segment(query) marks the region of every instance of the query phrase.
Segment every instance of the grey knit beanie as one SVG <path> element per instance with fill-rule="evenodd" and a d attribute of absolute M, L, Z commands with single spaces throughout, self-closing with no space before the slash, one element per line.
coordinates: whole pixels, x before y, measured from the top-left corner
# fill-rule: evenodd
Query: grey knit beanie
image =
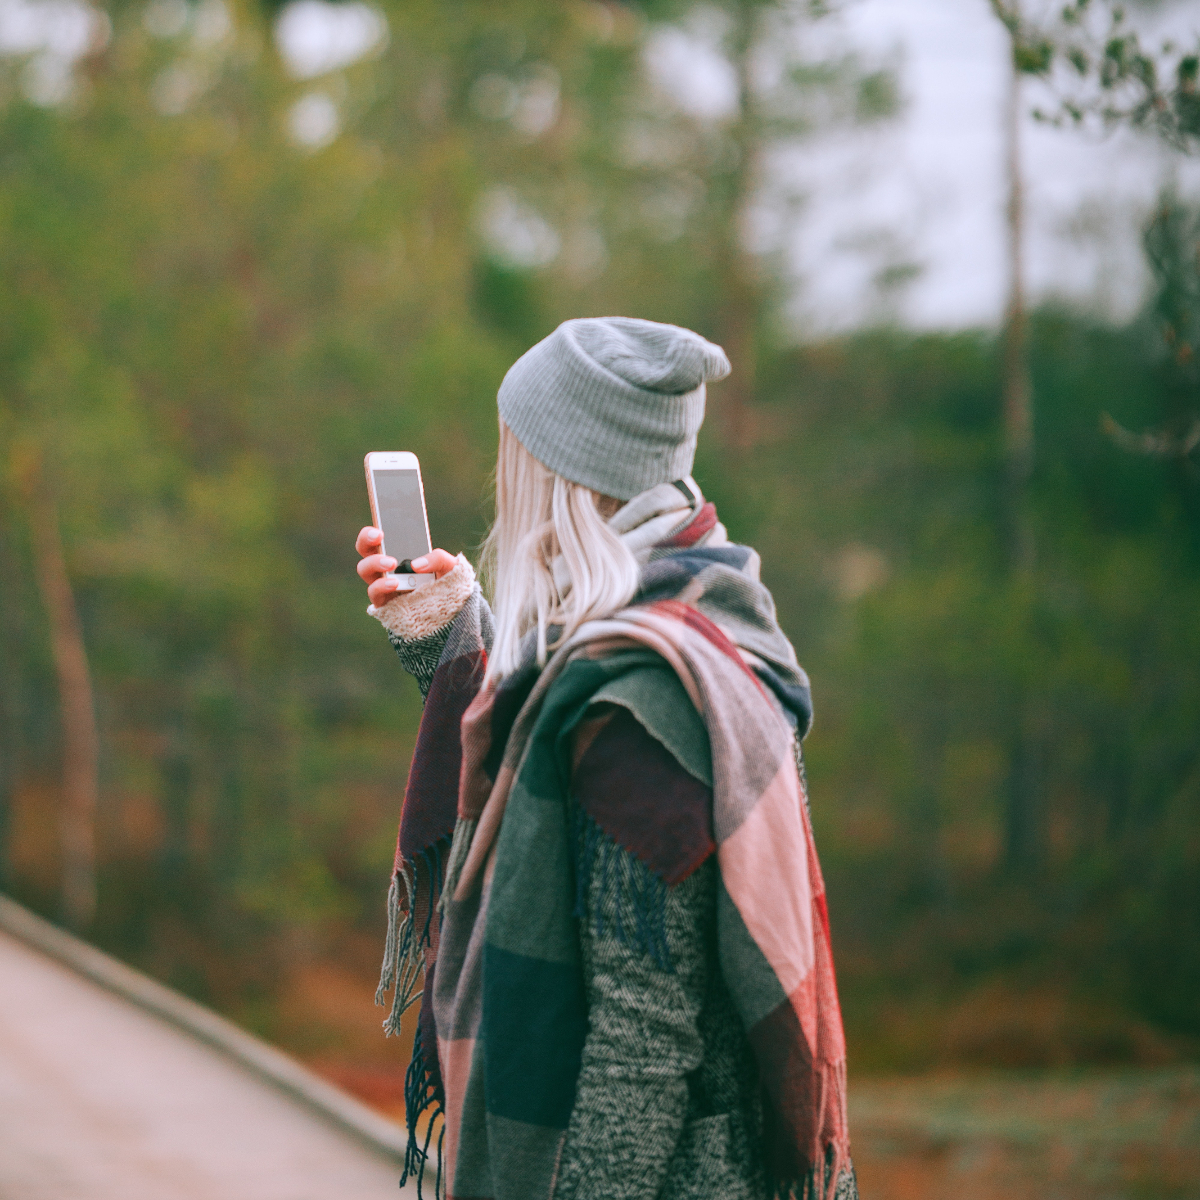
<path fill-rule="evenodd" d="M 723 350 L 688 329 L 634 318 L 606 317 L 568 320 L 522 356 L 507 372 L 498 393 L 499 416 L 534 458 L 564 478 L 624 501 L 652 486 L 689 476 L 705 407 L 705 382 L 726 377 L 731 367 Z"/>

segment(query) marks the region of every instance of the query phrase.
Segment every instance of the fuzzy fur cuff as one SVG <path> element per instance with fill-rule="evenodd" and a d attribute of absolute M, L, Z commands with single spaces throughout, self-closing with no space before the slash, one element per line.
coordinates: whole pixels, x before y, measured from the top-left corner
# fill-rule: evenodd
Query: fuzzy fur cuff
<path fill-rule="evenodd" d="M 368 614 L 377 618 L 389 632 L 404 641 L 411 641 L 430 636 L 446 626 L 455 618 L 470 596 L 475 584 L 475 573 L 467 559 L 461 553 L 457 559 L 457 565 L 446 575 L 431 584 L 413 592 L 397 595 L 380 607 L 372 605 L 367 608 Z"/>

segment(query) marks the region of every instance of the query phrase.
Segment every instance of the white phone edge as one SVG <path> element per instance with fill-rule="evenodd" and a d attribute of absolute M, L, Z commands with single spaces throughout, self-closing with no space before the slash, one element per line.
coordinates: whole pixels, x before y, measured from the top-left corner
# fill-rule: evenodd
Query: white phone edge
<path fill-rule="evenodd" d="M 384 580 L 399 580 L 398 591 L 402 592 L 418 590 L 435 582 L 435 575 L 431 573 L 414 573 L 408 574 L 388 573 L 383 576 Z"/>
<path fill-rule="evenodd" d="M 424 496 L 423 481 L 418 456 L 412 452 L 377 452 L 367 452 L 364 458 L 364 467 L 371 503 L 373 520 L 377 520 L 377 501 L 372 471 L 386 468 L 415 470 L 417 474 L 422 516 L 426 535 L 426 543 L 430 552 L 433 547 L 429 528 L 427 508 Z M 433 581 L 434 575 L 414 575 L 410 578 L 419 581 L 402 587 L 401 590 L 413 590 L 426 585 L 419 580 Z"/>

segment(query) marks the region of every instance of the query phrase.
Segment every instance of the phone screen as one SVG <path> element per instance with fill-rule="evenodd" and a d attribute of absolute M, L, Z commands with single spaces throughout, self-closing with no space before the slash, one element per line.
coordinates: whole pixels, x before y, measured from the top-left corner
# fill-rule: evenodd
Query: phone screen
<path fill-rule="evenodd" d="M 399 561 L 419 557 L 431 551 L 426 524 L 418 471 L 411 469 L 377 469 L 372 471 L 379 519 L 386 553 Z"/>

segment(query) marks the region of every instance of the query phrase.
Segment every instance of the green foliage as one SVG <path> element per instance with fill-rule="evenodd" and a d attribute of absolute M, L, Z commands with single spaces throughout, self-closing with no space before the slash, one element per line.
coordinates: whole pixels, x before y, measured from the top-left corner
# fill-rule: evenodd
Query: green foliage
<path fill-rule="evenodd" d="M 1122 5 L 1106 0 L 1070 0 L 1050 22 L 1024 19 L 1018 5 L 1005 0 L 991 0 L 992 8 L 1011 33 L 1015 70 L 1047 79 L 1060 100 L 1056 111 L 1036 110 L 1038 118 L 1057 124 L 1083 125 L 1094 122 L 1105 128 L 1127 125 L 1149 131 L 1177 150 L 1194 154 L 1200 147 L 1200 95 L 1196 87 L 1200 64 L 1200 45 L 1184 48 L 1169 40 L 1156 47 L 1147 46 Z"/>
<path fill-rule="evenodd" d="M 320 153 L 300 151 L 283 137 L 287 107 L 301 91 L 262 50 L 257 24 L 244 20 L 218 48 L 149 37 L 135 9 L 113 13 L 113 41 L 91 61 L 74 105 L 49 111 L 17 99 L 10 75 L 0 118 L 0 399 L 5 447 L 40 446 L 53 478 L 98 690 L 105 757 L 102 850 L 111 864 L 147 856 L 155 886 L 101 888 L 100 935 L 119 940 L 134 925 L 161 969 L 174 972 L 166 925 L 177 875 L 195 890 L 178 915 L 248 951 L 281 928 L 331 929 L 368 906 L 386 866 L 419 699 L 380 647 L 354 574 L 353 535 L 367 517 L 361 463 L 366 450 L 402 444 L 420 452 L 437 481 L 430 513 L 447 542 L 478 540 L 482 483 L 495 442 L 494 390 L 509 356 L 471 316 L 472 244 L 461 235 L 476 190 L 461 129 L 405 127 L 399 143 L 382 146 L 355 129 Z M 4 597 L 15 682 L 6 686 L 18 715 L 19 797 L 57 775 L 54 693 L 20 501 L 6 492 Z M 165 74 L 203 64 L 209 83 L 181 112 L 163 115 L 153 107 Z M 395 53 L 434 61 L 454 26 L 412 23 Z M 27 800 L 12 835 L 48 816 Z M 364 128 L 386 115 L 387 96 L 358 116 Z M 25 871 L 14 886 L 46 901 Z M 394 62 L 379 76 L 413 82 Z"/>
<path fill-rule="evenodd" d="M 1195 511 L 1197 499 L 1191 486 L 1200 474 L 1194 455 L 1200 444 L 1200 366 L 1195 349 L 1200 345 L 1200 212 L 1191 209 L 1170 192 L 1165 192 L 1144 233 L 1144 247 L 1158 285 L 1148 317 L 1157 326 L 1155 368 L 1165 403 L 1157 427 L 1136 435 L 1106 413 L 1103 426 L 1115 443 L 1132 452 L 1172 460 L 1177 476 L 1186 483 L 1181 492 L 1182 502 Z M 1200 542 L 1192 545 L 1200 552 Z"/>
<path fill-rule="evenodd" d="M 1148 368 L 1156 344 L 1144 326 L 1118 333 L 1089 327 L 1064 314 L 1044 313 L 1034 323 L 1033 370 L 1039 417 L 1035 499 L 1040 564 L 1029 580 L 1010 576 L 997 537 L 1001 467 L 995 348 L 987 339 L 866 335 L 788 356 L 765 385 L 764 433 L 751 474 L 722 480 L 719 450 L 709 444 L 700 479 L 721 497 L 733 535 L 752 539 L 814 687 L 817 721 L 807 747 L 815 817 L 829 889 L 842 984 L 856 1032 L 869 1045 L 896 1033 L 885 995 L 944 1008 L 1005 979 L 1012 988 L 1061 988 L 1195 1036 L 1200 1028 L 1194 981 L 1200 961 L 1185 933 L 1200 921 L 1197 730 L 1200 726 L 1200 641 L 1192 614 L 1200 600 L 1200 562 L 1193 551 L 1195 488 L 1151 460 L 1129 455 L 1101 436 L 1097 415 L 1109 403 L 1133 425 L 1159 422 L 1169 398 Z M 1004 845 L 1014 737 L 1021 724 L 1036 747 L 1038 865 L 1026 876 L 1006 871 Z M 911 1061 L 916 1065 L 953 1052 L 930 1042 Z"/>
<path fill-rule="evenodd" d="M 103 755 L 99 939 L 199 995 L 227 1007 L 260 1006 L 294 961 L 376 935 L 419 700 L 365 609 L 351 544 L 367 516 L 361 462 L 368 449 L 410 448 L 421 456 L 436 541 L 469 551 L 483 536 L 496 435 L 495 390 L 512 359 L 566 316 L 618 310 L 688 324 L 729 344 L 741 379 L 752 378 L 740 453 L 716 421 L 703 434 L 696 473 L 736 538 L 754 543 L 817 695 L 810 772 L 848 1010 L 861 1036 L 886 1030 L 889 1010 L 1001 981 L 1055 980 L 1171 1029 L 1198 1034 L 1197 744 L 1198 489 L 1185 461 L 1128 454 L 1099 431 L 1102 412 L 1126 429 L 1164 428 L 1191 404 L 1178 353 L 1163 357 L 1162 322 L 1193 346 L 1178 298 L 1194 285 L 1190 218 L 1175 208 L 1149 242 L 1170 269 L 1155 311 L 1127 330 L 1097 329 L 1059 312 L 1034 323 L 1039 567 L 1030 580 L 1009 578 L 999 543 L 1000 444 L 996 346 L 984 335 L 908 337 L 880 331 L 797 351 L 776 344 L 770 261 L 750 259 L 736 237 L 759 157 L 782 137 L 894 111 L 893 76 L 844 59 L 799 64 L 725 118 L 699 120 L 648 89 L 640 56 L 654 22 L 689 20 L 690 7 L 524 3 L 387 5 L 390 39 L 382 55 L 312 84 L 289 79 L 271 48 L 262 8 L 238 10 L 223 40 L 151 36 L 135 3 L 112 7 L 113 38 L 83 62 L 76 96 L 52 109 L 21 99 L 18 63 L 0 63 L 0 851 L 5 886 L 48 911 L 55 907 L 54 813 L 60 756 L 55 683 L 17 471 L 21 456 L 40 449 L 54 487 L 97 691 Z M 1020 878 L 1004 868 L 1004 817 L 1018 732 L 1037 748 L 1037 868 Z M 717 47 L 745 72 L 756 45 L 804 27 L 811 5 L 729 3 Z M 558 255 L 540 265 L 513 260 L 479 233 L 494 204 L 528 207 L 558 238 Z M 338 100 L 341 135 L 317 150 L 288 141 L 290 106 L 314 88 Z M 720 419 L 734 380 L 711 392 Z"/>

